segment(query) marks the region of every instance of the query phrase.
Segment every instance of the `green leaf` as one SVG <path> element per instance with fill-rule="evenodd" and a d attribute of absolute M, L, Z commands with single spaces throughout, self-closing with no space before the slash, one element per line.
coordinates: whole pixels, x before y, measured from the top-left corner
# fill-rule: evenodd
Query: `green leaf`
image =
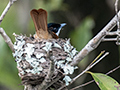
<path fill-rule="evenodd" d="M 101 73 L 97 73 L 87 72 L 91 74 L 94 79 L 96 83 L 99 87 L 101 90 L 120 90 L 120 84 L 114 79 L 109 76 L 106 75 Z"/>

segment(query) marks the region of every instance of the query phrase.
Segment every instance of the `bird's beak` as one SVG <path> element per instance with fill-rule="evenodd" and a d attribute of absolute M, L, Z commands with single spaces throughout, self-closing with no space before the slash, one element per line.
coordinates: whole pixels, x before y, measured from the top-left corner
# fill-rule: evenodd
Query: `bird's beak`
<path fill-rule="evenodd" d="M 63 24 L 59 24 L 61 25 L 57 33 L 56 34 L 58 37 L 59 35 L 59 34 L 62 28 L 63 27 L 67 24 L 65 23 L 61 23 Z"/>
<path fill-rule="evenodd" d="M 63 23 L 59 25 L 61 25 L 61 28 L 65 26 L 66 24 L 67 23 Z"/>

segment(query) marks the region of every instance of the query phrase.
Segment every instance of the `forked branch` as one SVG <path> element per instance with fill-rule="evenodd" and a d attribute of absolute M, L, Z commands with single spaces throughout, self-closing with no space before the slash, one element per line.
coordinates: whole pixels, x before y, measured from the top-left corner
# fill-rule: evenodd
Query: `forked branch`
<path fill-rule="evenodd" d="M 12 51 L 13 53 L 14 51 L 13 44 L 11 40 L 4 30 L 4 29 L 0 27 L 0 33 L 4 39 L 5 41 L 8 45 Z M 1 24 L 3 20 L 3 19 L 8 11 L 12 5 L 16 0 L 9 0 L 9 3 L 8 4 L 2 13 L 0 17 L 0 26 Z"/>
<path fill-rule="evenodd" d="M 90 40 L 87 44 L 74 58 L 71 64 L 72 65 L 76 65 L 86 56 L 92 51 L 95 50 L 97 46 L 98 46 L 108 33 L 109 32 L 116 26 L 117 22 L 117 20 L 120 20 L 120 10 L 117 15 L 102 29 L 95 37 Z"/>

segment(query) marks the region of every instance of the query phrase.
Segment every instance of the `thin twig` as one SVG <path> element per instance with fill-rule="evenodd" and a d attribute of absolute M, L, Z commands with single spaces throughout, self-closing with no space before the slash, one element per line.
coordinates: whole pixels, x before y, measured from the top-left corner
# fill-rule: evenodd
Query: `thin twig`
<path fill-rule="evenodd" d="M 115 5 L 116 16 L 101 30 L 102 31 L 95 36 L 98 37 L 100 33 L 101 34 L 103 33 L 101 32 L 106 33 L 106 35 L 102 37 L 103 40 L 102 41 L 114 41 L 112 40 L 117 41 L 119 41 L 119 37 L 112 39 L 114 38 L 110 39 L 105 39 L 103 38 L 107 35 L 116 35 L 120 36 L 119 34 L 120 30 L 120 26 L 119 21 L 120 17 L 119 19 L 120 15 L 120 10 L 118 13 L 118 7 L 117 9 L 118 5 L 118 1 L 120 0 L 116 0 Z M 79 54 L 75 56 L 77 57 L 75 57 L 73 63 L 72 61 L 72 65 L 75 65 L 80 61 L 90 52 L 96 48 L 90 49 L 92 50 L 87 50 L 86 46 L 87 47 L 88 47 L 92 45 L 93 42 L 94 44 L 94 40 L 93 40 L 95 37 L 90 41 L 89 42 L 81 51 L 82 52 L 77 53 Z M 73 89 L 70 90 L 78 89 L 76 88 L 81 87 L 90 83 L 94 82 L 94 80 L 91 81 L 86 83 L 81 85 L 81 86 L 76 87 Z M 117 24 L 118 30 L 114 32 L 108 32 L 111 31 L 115 26 L 117 22 Z M 82 57 L 82 54 L 86 53 L 84 54 L 87 54 Z M 101 37 L 100 40 L 96 40 L 98 41 L 102 42 L 101 41 Z M 111 71 L 109 72 L 113 72 L 113 70 Z M 91 44 L 89 43 L 92 42 Z M 98 42 L 97 44 L 99 44 Z M 117 69 L 113 69 L 115 70 Z"/>
<path fill-rule="evenodd" d="M 94 63 L 89 65 L 84 71 L 74 78 L 73 79 L 71 83 L 72 83 L 82 75 L 87 71 L 89 70 L 99 62 L 110 53 L 108 52 L 107 51 L 104 55 L 95 62 Z"/>
<path fill-rule="evenodd" d="M 0 26 L 1 24 L 1 23 L 6 14 L 12 5 L 16 0 L 9 0 L 9 3 L 8 4 L 2 13 L 0 17 Z"/>
<path fill-rule="evenodd" d="M 63 77 L 64 77 L 64 75 L 60 75 L 62 76 L 59 76 L 51 82 L 49 84 L 47 87 L 49 87 L 59 80 Z"/>
<path fill-rule="evenodd" d="M 116 0 L 115 3 L 115 10 L 117 17 L 117 25 L 118 29 L 120 29 L 119 17 L 118 14 L 118 4 L 119 0 Z M 120 30 L 119 30 L 119 31 L 120 31 Z"/>
<path fill-rule="evenodd" d="M 75 87 L 69 90 L 74 90 L 85 86 L 94 82 L 94 80 L 92 80 L 90 81 L 85 83 L 81 85 Z"/>
<path fill-rule="evenodd" d="M 88 67 L 95 63 L 105 52 L 105 50 L 101 52 L 92 62 L 91 64 L 90 62 L 90 65 Z"/>
<path fill-rule="evenodd" d="M 11 40 L 8 35 L 7 35 L 3 29 L 4 28 L 0 28 L 0 33 L 4 39 L 5 41 L 13 52 L 14 52 L 14 49 L 13 44 Z"/>
<path fill-rule="evenodd" d="M 108 41 L 117 41 L 118 40 L 119 42 L 120 38 L 103 38 L 102 40 L 103 42 Z M 119 34 L 118 29 L 117 31 L 109 32 L 106 33 L 107 36 L 117 36 Z"/>
<path fill-rule="evenodd" d="M 42 83 L 38 89 L 39 90 L 46 90 L 48 87 L 51 81 L 51 77 L 53 76 L 54 70 L 54 57 L 52 51 L 50 51 L 48 57 L 50 60 L 50 66 L 47 76 L 46 76 L 44 81 Z"/>
<path fill-rule="evenodd" d="M 118 38 L 105 38 L 102 40 L 103 42 L 108 41 L 117 41 L 118 39 Z M 119 39 L 120 40 L 120 37 Z"/>
<path fill-rule="evenodd" d="M 120 65 L 115 68 L 106 73 L 106 75 L 108 75 L 120 68 Z"/>
<path fill-rule="evenodd" d="M 71 85 L 74 81 L 76 81 L 76 79 L 77 79 L 89 70 L 94 66 L 110 53 L 109 52 L 106 52 L 103 56 L 98 59 L 98 57 L 97 58 L 98 60 L 97 60 L 96 59 L 94 60 L 95 62 L 90 64 L 84 71 L 80 73 L 79 75 L 77 75 L 76 77 L 72 79 L 72 81 L 68 84 Z M 64 89 L 66 87 L 66 85 L 63 86 L 57 90 L 61 90 Z M 101 52 L 100 55 L 97 56 L 103 55 L 101 53 L 104 53 L 104 52 Z M 96 60 L 96 61 L 95 60 Z"/>
<path fill-rule="evenodd" d="M 49 57 L 48 57 L 50 60 L 50 66 L 47 77 L 45 78 L 47 79 L 51 79 L 54 73 L 54 63 L 55 65 L 54 61 L 55 57 L 53 55 L 52 51 L 49 52 Z"/>
<path fill-rule="evenodd" d="M 117 21 L 117 16 L 115 16 L 101 31 L 92 39 L 88 42 L 86 46 L 76 55 L 71 63 L 71 65 L 76 65 L 86 56 L 92 51 L 95 49 L 96 49 L 96 48 L 101 42 L 107 34 L 107 32 L 111 31 L 116 25 Z M 119 21 L 120 19 L 120 10 L 118 13 Z"/>
<path fill-rule="evenodd" d="M 115 38 L 106 38 L 108 39 L 105 38 L 101 41 L 116 41 L 116 44 L 119 45 L 120 45 L 119 40 L 120 42 L 120 22 L 118 12 L 118 1 L 120 0 L 116 0 L 115 3 L 115 9 L 117 21 L 116 24 L 117 22 L 117 31 L 109 32 L 106 33 L 106 35 L 112 36 L 117 35 L 117 37 Z"/>
<path fill-rule="evenodd" d="M 117 31 L 118 33 L 117 40 L 116 44 L 119 45 L 120 45 L 119 39 L 120 37 L 120 23 L 118 13 L 118 4 L 119 0 L 116 0 L 115 3 L 115 10 L 117 18 Z"/>
<path fill-rule="evenodd" d="M 81 85 L 75 87 L 69 90 L 74 90 L 85 86 L 94 82 L 94 80 L 92 80 L 88 82 Z M 106 73 L 106 75 L 108 75 L 112 73 L 118 69 L 120 68 L 120 65 L 115 68 Z"/>
<path fill-rule="evenodd" d="M 13 52 L 14 52 L 13 44 L 11 40 L 7 34 L 5 33 L 4 29 L 0 27 L 0 33 L 4 39 L 5 41 Z M 2 22 L 3 20 L 3 19 L 8 11 L 12 5 L 16 0 L 9 0 L 9 3 L 8 4 L 2 13 L 0 17 L 0 26 Z"/>
<path fill-rule="evenodd" d="M 118 35 L 118 32 L 117 31 L 113 31 L 111 32 L 107 32 L 106 35 L 109 36 L 107 35 L 111 36 Z"/>

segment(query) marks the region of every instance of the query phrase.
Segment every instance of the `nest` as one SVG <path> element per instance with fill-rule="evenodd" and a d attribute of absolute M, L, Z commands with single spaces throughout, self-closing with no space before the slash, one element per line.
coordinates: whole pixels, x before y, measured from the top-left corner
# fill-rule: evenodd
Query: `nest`
<path fill-rule="evenodd" d="M 60 39 L 47 39 L 49 40 L 43 39 L 36 39 L 32 36 L 28 37 L 21 35 L 15 35 L 16 39 L 15 43 L 14 44 L 14 51 L 13 55 L 16 59 L 15 61 L 17 62 L 17 66 L 19 73 L 20 78 L 21 76 L 22 84 L 25 85 L 29 85 L 34 86 L 42 84 L 42 83 L 45 79 L 49 72 L 50 71 L 51 61 L 53 62 L 54 70 L 52 71 L 54 71 L 50 79 L 49 85 L 47 89 L 48 90 L 51 88 L 54 88 L 55 90 L 59 88 L 64 84 L 68 85 L 71 80 L 71 79 L 68 75 L 73 73 L 76 68 L 76 67 L 70 65 L 70 62 L 72 62 L 72 60 L 77 53 L 76 49 L 72 46 L 71 46 L 69 38 L 68 40 Z M 51 82 L 55 82 L 53 83 L 51 85 Z M 52 59 L 51 58 L 52 56 Z"/>

